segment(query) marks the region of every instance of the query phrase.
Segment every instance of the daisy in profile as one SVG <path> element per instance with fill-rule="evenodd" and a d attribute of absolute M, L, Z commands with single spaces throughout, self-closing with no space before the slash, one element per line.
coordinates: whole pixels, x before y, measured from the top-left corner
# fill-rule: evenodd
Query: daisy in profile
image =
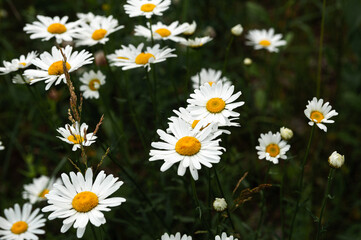
<path fill-rule="evenodd" d="M 76 16 L 81 20 L 86 23 L 89 23 L 93 21 L 93 19 L 97 16 L 95 15 L 91 12 L 87 12 L 89 13 L 77 13 Z"/>
<path fill-rule="evenodd" d="M 169 25 L 166 25 L 160 22 L 156 24 L 152 25 L 153 37 L 156 41 L 161 39 L 166 40 L 171 40 L 175 42 L 179 42 L 184 41 L 183 37 L 178 36 L 188 29 L 188 24 L 186 23 L 179 25 L 179 21 L 176 21 Z M 147 23 L 148 27 L 146 27 L 139 25 L 135 26 L 135 36 L 141 36 L 146 37 L 149 41 L 151 38 L 151 32 L 149 28 L 149 23 L 148 25 Z"/>
<path fill-rule="evenodd" d="M 151 68 L 151 64 L 162 62 L 171 57 L 176 57 L 177 55 L 171 53 L 176 50 L 165 47 L 161 49 L 159 44 L 157 44 L 152 47 L 147 47 L 145 51 L 143 51 L 144 44 L 142 43 L 136 47 L 130 44 L 128 47 L 124 46 L 123 45 L 121 50 L 117 50 L 116 54 L 108 55 L 108 59 L 111 63 L 112 66 L 117 66 L 122 67 L 122 70 L 126 70 L 135 68 L 140 67 L 148 68 L 149 72 Z M 117 57 L 117 51 L 119 55 Z"/>
<path fill-rule="evenodd" d="M 193 35 L 196 29 L 197 25 L 195 21 L 191 22 L 193 23 L 184 23 L 187 24 L 187 29 L 182 33 L 187 36 Z"/>
<path fill-rule="evenodd" d="M 230 86 L 231 84 L 230 80 L 226 77 L 222 77 L 222 71 L 209 68 L 209 69 L 202 68 L 201 71 L 192 77 L 191 78 L 191 79 L 193 83 L 193 87 L 194 89 L 198 89 L 201 86 L 207 83 L 211 86 L 212 86 L 212 84 L 219 82 L 223 82 L 224 86 Z"/>
<path fill-rule="evenodd" d="M 23 198 L 24 199 L 29 199 L 30 203 L 33 204 L 40 201 L 46 200 L 45 194 L 46 195 L 51 190 L 54 183 L 55 182 L 59 183 L 59 179 L 56 179 L 50 178 L 46 176 L 41 176 L 38 178 L 34 178 L 32 183 L 24 185 Z"/>
<path fill-rule="evenodd" d="M 310 119 L 309 125 L 312 126 L 315 124 L 321 129 L 326 132 L 327 132 L 327 128 L 325 124 L 323 123 L 334 123 L 334 120 L 330 120 L 331 117 L 336 116 L 339 114 L 334 110 L 331 111 L 332 107 L 329 104 L 329 102 L 324 103 L 323 99 L 319 99 L 319 100 L 315 97 L 311 100 L 313 101 L 308 101 L 308 105 L 307 105 L 305 110 L 304 111 L 306 117 Z"/>
<path fill-rule="evenodd" d="M 232 110 L 243 105 L 244 103 L 243 101 L 235 102 L 239 97 L 242 93 L 240 91 L 234 94 L 234 86 L 232 85 L 223 84 L 221 81 L 219 81 L 211 86 L 210 84 L 205 84 L 200 87 L 200 89 L 195 89 L 194 92 L 187 101 L 189 104 L 187 108 L 195 119 L 201 119 L 205 118 L 208 122 L 218 123 L 220 127 L 225 126 L 236 126 L 239 125 L 231 122 L 231 121 L 238 118 L 240 114 Z"/>
<path fill-rule="evenodd" d="M 5 149 L 5 147 L 3 145 L 2 141 L 0 141 L 0 151 Z"/>
<path fill-rule="evenodd" d="M 200 170 L 202 165 L 211 168 L 213 163 L 218 163 L 220 160 L 220 156 L 222 153 L 223 148 L 219 146 L 220 139 L 214 139 L 218 136 L 213 133 L 213 123 L 201 131 L 196 129 L 190 130 L 188 125 L 190 124 L 179 118 L 169 124 L 170 134 L 167 133 L 162 130 L 158 129 L 157 132 L 163 142 L 152 142 L 151 146 L 155 149 L 150 150 L 150 157 L 149 161 L 164 160 L 164 162 L 160 169 L 163 172 L 169 169 L 174 164 L 179 162 L 178 169 L 178 175 L 183 176 L 188 168 L 194 180 L 198 180 L 198 170 Z"/>
<path fill-rule="evenodd" d="M 130 16 L 128 17 L 144 16 L 147 18 L 151 18 L 153 15 L 162 16 L 164 11 L 166 11 L 169 7 L 172 1 L 168 0 L 127 0 L 127 4 L 124 5 L 124 9 L 126 13 Z"/>
<path fill-rule="evenodd" d="M 95 45 L 99 43 L 104 44 L 109 40 L 108 36 L 112 33 L 121 29 L 125 26 L 119 25 L 118 20 L 114 19 L 113 16 L 104 17 L 100 16 L 96 16 L 89 24 L 85 23 L 81 23 L 80 27 L 77 33 L 73 36 L 77 39 L 76 42 L 76 46 L 80 46 L 84 45 L 87 46 L 91 46 Z"/>
<path fill-rule="evenodd" d="M 60 231 L 63 233 L 68 231 L 72 225 L 77 229 L 77 237 L 81 238 L 85 232 L 88 222 L 98 227 L 106 222 L 103 211 L 110 211 L 110 207 L 115 207 L 126 201 L 126 199 L 119 197 L 107 198 L 112 194 L 118 190 L 123 183 L 116 178 L 112 174 L 107 175 L 101 170 L 93 181 L 93 172 L 91 168 L 86 169 L 85 177 L 81 172 L 76 173 L 70 172 L 69 177 L 66 173 L 61 174 L 62 184 L 54 184 L 53 188 L 46 196 L 49 205 L 42 209 L 43 212 L 53 212 L 47 217 L 51 220 L 58 218 L 63 218 L 63 225 Z"/>
<path fill-rule="evenodd" d="M 193 48 L 197 48 L 201 47 L 205 44 L 213 40 L 213 38 L 207 36 L 205 37 L 198 38 L 197 36 L 195 39 L 182 39 L 180 42 L 180 44 Z"/>
<path fill-rule="evenodd" d="M 96 138 L 97 138 L 92 132 L 87 134 L 88 126 L 86 123 L 82 123 L 80 127 L 78 122 L 74 122 L 76 123 L 72 125 L 67 124 L 66 123 L 65 128 L 61 127 L 56 130 L 63 136 L 58 138 L 69 144 L 72 144 L 73 146 L 72 150 L 75 151 L 79 148 L 80 149 L 85 146 L 89 146 L 93 143 L 94 143 Z"/>
<path fill-rule="evenodd" d="M 80 89 L 83 93 L 84 99 L 93 98 L 99 99 L 99 91 L 100 86 L 105 84 L 105 76 L 99 69 L 96 73 L 92 70 L 84 73 L 80 79 L 80 81 L 84 84 L 80 86 Z"/>
<path fill-rule="evenodd" d="M 265 49 L 269 51 L 270 52 L 278 52 L 278 47 L 286 45 L 286 41 L 285 40 L 281 40 L 282 38 L 282 34 L 275 34 L 273 28 L 272 28 L 268 30 L 268 31 L 264 29 L 262 30 L 253 30 L 249 31 L 246 37 L 247 41 L 246 44 L 252 46 L 257 50 L 261 49 Z"/>
<path fill-rule="evenodd" d="M 32 210 L 32 205 L 26 202 L 21 209 L 19 204 L 15 204 L 13 208 L 5 209 L 4 212 L 6 218 L 0 217 L 0 239 L 7 240 L 38 240 L 39 238 L 37 235 L 46 233 L 41 227 L 45 226 L 45 219 L 42 214 L 37 214 L 39 213 L 39 209 Z"/>
<path fill-rule="evenodd" d="M 33 78 L 31 84 L 41 81 L 45 81 L 46 85 L 45 89 L 48 90 L 53 84 L 57 85 L 61 83 L 61 82 L 66 83 L 65 75 L 63 69 L 63 57 L 59 49 L 53 45 L 51 53 L 45 52 L 41 54 L 39 58 L 33 59 L 32 63 L 37 67 L 41 69 L 31 69 L 25 70 L 24 75 L 29 78 Z M 92 54 L 87 51 L 83 50 L 80 52 L 76 51 L 72 53 L 72 47 L 68 45 L 62 50 L 67 59 L 66 66 L 69 73 L 70 73 L 85 65 L 90 64 L 93 62 Z"/>
<path fill-rule="evenodd" d="M 282 140 L 281 135 L 278 131 L 275 135 L 270 131 L 266 134 L 261 134 L 259 140 L 258 138 L 259 144 L 259 146 L 256 146 L 256 148 L 259 159 L 265 159 L 274 163 L 274 164 L 278 164 L 279 160 L 279 158 L 283 159 L 287 159 L 286 152 L 290 149 L 290 145 L 288 145 L 286 141 Z"/>
<path fill-rule="evenodd" d="M 30 78 L 22 74 L 16 74 L 12 79 L 12 83 L 17 84 L 30 84 L 30 83 L 33 79 L 34 78 Z"/>
<path fill-rule="evenodd" d="M 197 129 L 195 130 L 201 131 L 212 123 L 206 120 L 208 119 L 195 119 L 187 109 L 181 107 L 179 110 L 173 110 L 173 112 L 178 116 L 173 116 L 169 118 L 168 118 L 171 122 L 175 122 L 179 118 L 180 118 L 185 121 L 188 125 L 190 130 Z M 217 124 L 213 124 L 213 131 L 217 136 L 214 137 L 216 137 L 220 135 L 223 133 L 230 134 L 230 131 L 219 129 Z M 167 132 L 167 133 L 171 133 L 170 127 L 169 129 L 168 127 Z"/>
<path fill-rule="evenodd" d="M 72 41 L 73 39 L 74 33 L 78 31 L 78 26 L 81 20 L 73 22 L 67 22 L 69 17 L 65 16 L 61 18 L 57 16 L 53 18 L 45 16 L 39 15 L 37 17 L 39 21 L 36 21 L 31 24 L 26 24 L 24 30 L 27 34 L 31 34 L 29 38 L 34 39 L 40 38 L 44 41 L 47 41 L 54 37 L 59 45 L 63 41 Z"/>
<path fill-rule="evenodd" d="M 178 231 L 175 235 L 171 234 L 172 235 L 168 235 L 168 233 L 164 233 L 161 237 L 161 240 L 192 240 L 192 237 L 185 234 L 182 237 L 181 235 Z"/>
<path fill-rule="evenodd" d="M 32 64 L 31 61 L 37 57 L 37 53 L 34 51 L 31 52 L 26 55 L 28 56 L 22 55 L 17 59 L 14 59 L 10 61 L 12 62 L 7 61 L 3 61 L 3 63 L 4 67 L 0 67 L 0 75 L 6 74 L 17 71 L 17 70 L 26 68 Z"/>
<path fill-rule="evenodd" d="M 220 235 L 215 236 L 215 240 L 237 240 L 239 239 L 235 238 L 231 235 L 228 237 L 226 233 L 224 232 Z"/>

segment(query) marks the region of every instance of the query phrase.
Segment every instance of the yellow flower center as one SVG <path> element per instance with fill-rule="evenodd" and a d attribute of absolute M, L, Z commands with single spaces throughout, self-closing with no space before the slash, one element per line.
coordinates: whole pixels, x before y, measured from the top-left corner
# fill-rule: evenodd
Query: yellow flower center
<path fill-rule="evenodd" d="M 272 157 L 275 157 L 280 153 L 280 149 L 278 145 L 273 143 L 269 144 L 266 148 L 266 152 L 270 154 L 269 155 Z"/>
<path fill-rule="evenodd" d="M 213 81 L 209 81 L 208 83 L 211 87 L 212 86 L 214 82 Z"/>
<path fill-rule="evenodd" d="M 320 123 L 324 118 L 324 116 L 321 112 L 317 111 L 312 111 L 310 117 L 312 120 L 318 123 Z"/>
<path fill-rule="evenodd" d="M 121 59 L 128 60 L 130 59 L 126 57 L 117 57 L 117 59 Z"/>
<path fill-rule="evenodd" d="M 194 120 L 191 126 L 192 126 L 193 130 L 199 122 L 201 120 Z M 201 127 L 200 130 L 200 131 L 209 126 L 210 124 L 209 122 L 205 127 Z"/>
<path fill-rule="evenodd" d="M 141 53 L 136 57 L 135 62 L 137 64 L 147 64 L 149 60 L 151 57 L 155 59 L 155 56 L 153 54 L 149 53 Z"/>
<path fill-rule="evenodd" d="M 23 62 L 18 63 L 24 66 L 26 66 L 26 64 L 27 63 Z"/>
<path fill-rule="evenodd" d="M 98 205 L 99 201 L 97 195 L 92 192 L 88 191 L 84 191 L 79 193 L 74 197 L 72 201 L 72 205 L 73 207 L 76 211 L 85 213 L 90 211 Z"/>
<path fill-rule="evenodd" d="M 199 122 L 201 120 L 194 120 L 191 126 L 192 126 L 193 130 Z"/>
<path fill-rule="evenodd" d="M 161 37 L 167 37 L 172 34 L 171 33 L 168 29 L 165 28 L 161 28 L 159 29 L 158 29 L 154 32 L 158 33 Z"/>
<path fill-rule="evenodd" d="M 52 63 L 49 68 L 48 70 L 48 74 L 51 75 L 60 75 L 64 74 L 63 67 L 63 61 L 59 61 Z M 66 63 L 66 67 L 68 71 L 71 67 L 69 63 L 67 62 Z"/>
<path fill-rule="evenodd" d="M 149 3 L 147 4 L 143 4 L 141 7 L 141 11 L 146 12 L 152 12 L 156 6 L 156 5 Z"/>
<path fill-rule="evenodd" d="M 26 222 L 22 221 L 17 221 L 19 222 L 15 222 L 12 226 L 11 229 L 10 229 L 12 233 L 20 235 L 21 234 L 27 231 L 28 227 L 28 224 Z"/>
<path fill-rule="evenodd" d="M 75 144 L 81 144 L 84 140 L 84 138 L 82 136 L 78 135 L 72 136 L 74 135 L 70 135 L 67 139 L 71 142 L 73 142 Z"/>
<path fill-rule="evenodd" d="M 180 155 L 189 156 L 195 155 L 195 154 L 199 152 L 201 148 L 201 144 L 197 138 L 193 137 L 186 136 L 178 140 L 175 147 L 176 152 L 180 154 Z"/>
<path fill-rule="evenodd" d="M 44 189 L 38 196 L 41 198 L 45 198 L 45 195 L 49 193 L 49 189 Z"/>
<path fill-rule="evenodd" d="M 92 81 L 91 79 L 88 85 L 89 87 L 92 91 L 97 91 L 99 89 L 100 85 L 100 80 L 98 79 L 92 79 Z"/>
<path fill-rule="evenodd" d="M 103 29 L 98 29 L 94 31 L 92 35 L 92 39 L 94 40 L 98 40 L 103 39 L 107 32 L 107 30 Z"/>
<path fill-rule="evenodd" d="M 261 40 L 259 43 L 260 45 L 266 47 L 271 45 L 271 42 L 268 40 Z"/>
<path fill-rule="evenodd" d="M 54 34 L 61 34 L 67 31 L 67 29 L 63 24 L 59 23 L 54 23 L 50 25 L 49 26 L 47 29 L 48 32 Z"/>
<path fill-rule="evenodd" d="M 226 105 L 224 100 L 220 98 L 212 98 L 209 100 L 208 101 L 206 105 L 206 108 L 209 112 L 214 113 L 220 113 L 225 108 L 225 104 Z"/>

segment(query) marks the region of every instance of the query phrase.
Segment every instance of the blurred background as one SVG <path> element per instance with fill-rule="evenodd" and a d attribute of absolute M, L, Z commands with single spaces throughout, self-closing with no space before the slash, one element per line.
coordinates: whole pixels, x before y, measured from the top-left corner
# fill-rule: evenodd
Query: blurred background
<path fill-rule="evenodd" d="M 157 65 L 159 122 L 155 123 L 152 104 L 143 69 L 123 71 L 119 68 L 108 69 L 103 54 L 111 54 L 122 45 L 145 43 L 145 38 L 133 36 L 134 25 L 145 25 L 145 17 L 128 18 L 123 9 L 124 1 L 43 1 L 1 0 L 0 5 L 0 60 L 10 61 L 31 51 L 50 51 L 54 41 L 31 40 L 23 30 L 25 24 L 35 21 L 37 15 L 54 16 L 69 16 L 69 21 L 76 21 L 76 13 L 92 12 L 98 15 L 113 15 L 125 28 L 112 34 L 105 46 L 85 48 L 95 54 L 97 64 L 89 65 L 71 75 L 78 94 L 81 72 L 100 69 L 107 77 L 100 91 L 101 99 L 84 100 L 82 119 L 93 131 L 102 114 L 106 117 L 99 131 L 97 142 L 86 149 L 90 165 L 96 166 L 107 148 L 110 147 L 110 153 L 101 166 L 106 172 L 120 177 L 125 183 L 115 194 L 126 198 L 127 202 L 106 214 L 107 222 L 98 232 L 105 239 L 159 239 L 164 232 L 190 234 L 195 239 L 206 239 L 225 231 L 241 239 L 250 239 L 254 237 L 260 215 L 260 193 L 251 193 L 249 198 L 236 207 L 236 203 L 244 197 L 240 191 L 265 183 L 268 162 L 259 160 L 255 149 L 260 133 L 277 132 L 282 125 L 292 129 L 294 134 L 287 160 L 271 167 L 267 182 L 273 185 L 263 191 L 267 210 L 259 239 L 287 239 L 297 193 L 297 181 L 311 128 L 303 112 L 308 101 L 316 95 L 316 79 L 322 9 L 322 1 L 306 0 L 219 1 L 203 0 L 173 0 L 170 8 L 162 16 L 152 19 L 168 24 L 174 21 L 198 23 L 195 36 L 211 35 L 215 40 L 196 50 L 190 49 L 188 64 L 185 48 L 173 42 L 158 42 L 163 46 L 175 47 L 178 57 Z M 333 0 L 326 3 L 322 67 L 321 98 L 329 102 L 339 115 L 333 118 L 335 124 L 329 124 L 327 133 L 316 129 L 305 171 L 305 185 L 292 239 L 313 239 L 317 230 L 315 219 L 319 214 L 325 190 L 329 168 L 327 160 L 333 150 L 345 155 L 345 165 L 335 174 L 323 221 L 327 231 L 323 235 L 324 239 L 361 239 L 361 181 L 360 177 L 361 165 L 361 120 L 361 30 L 361 2 L 357 0 Z M 196 187 L 201 206 L 202 218 L 206 218 L 212 230 L 208 235 L 194 204 L 189 171 L 183 178 L 176 175 L 176 166 L 164 173 L 160 173 L 161 162 L 149 162 L 150 142 L 159 140 L 155 129 L 165 129 L 173 109 L 184 107 L 191 91 L 185 88 L 185 81 L 203 68 L 222 70 L 227 46 L 231 37 L 230 29 L 239 22 L 245 30 L 242 35 L 234 38 L 224 74 L 232 81 L 237 91 L 242 91 L 241 99 L 246 104 L 239 108 L 241 128 L 230 128 L 231 135 L 222 136 L 222 145 L 227 151 L 216 166 L 236 230 L 230 226 L 229 215 L 212 211 L 211 204 L 215 197 L 221 197 L 213 169 L 202 168 Z M 44 82 L 29 86 L 13 84 L 10 74 L 0 76 L 0 136 L 6 150 L 0 152 L 0 211 L 17 203 L 25 203 L 21 196 L 23 186 L 39 175 L 58 176 L 63 172 L 76 171 L 67 159 L 78 161 L 80 155 L 58 139 L 56 129 L 68 123 L 69 93 L 65 85 L 61 84 L 46 92 Z M 277 54 L 263 50 L 258 51 L 245 45 L 245 36 L 250 29 L 270 29 L 282 34 L 287 43 Z M 40 239 L 76 239 L 73 229 L 59 236 L 62 221 L 57 219 L 47 223 L 46 232 Z M 249 172 L 233 195 L 232 192 L 245 172 Z M 84 239 L 92 239 L 93 235 L 88 227 Z M 243 64 L 244 58 L 252 59 L 252 65 Z M 282 178 L 284 183 L 280 193 Z M 46 206 L 44 202 L 37 207 Z"/>

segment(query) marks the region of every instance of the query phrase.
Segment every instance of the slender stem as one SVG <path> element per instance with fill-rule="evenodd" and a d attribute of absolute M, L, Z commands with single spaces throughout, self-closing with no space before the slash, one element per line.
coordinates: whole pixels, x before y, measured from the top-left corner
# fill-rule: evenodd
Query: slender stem
<path fill-rule="evenodd" d="M 284 193 L 284 184 L 285 172 L 287 160 L 282 163 L 282 170 L 281 168 L 282 175 L 281 179 L 280 194 L 280 207 L 281 221 L 282 237 L 283 239 L 285 235 L 284 222 L 284 205 L 283 201 Z"/>
<path fill-rule="evenodd" d="M 217 183 L 222 196 L 222 198 L 224 198 L 227 203 L 227 205 L 230 206 L 227 201 L 225 197 L 225 195 L 223 191 L 222 186 L 219 179 L 217 172 L 216 167 L 212 167 L 214 168 L 214 171 Z M 226 209 L 228 217 L 230 221 L 231 226 L 233 230 L 234 232 L 235 230 L 235 229 L 231 216 L 230 212 L 228 207 Z"/>
<path fill-rule="evenodd" d="M 150 93 L 151 98 L 154 111 L 155 119 L 155 123 L 157 123 L 157 114 L 158 116 L 157 111 L 158 111 L 157 109 L 157 105 L 155 97 L 155 90 L 153 89 L 156 87 L 151 85 L 153 84 L 151 83 L 148 70 L 145 68 L 146 75 L 146 79 Z"/>
<path fill-rule="evenodd" d="M 188 94 L 188 88 L 190 77 L 190 66 L 189 51 L 189 47 L 187 47 L 186 50 L 186 72 L 185 87 L 185 91 L 184 92 L 186 97 Z"/>
<path fill-rule="evenodd" d="M 130 181 L 136 188 L 139 192 L 145 201 L 150 207 L 152 211 L 160 221 L 164 228 L 168 230 L 170 230 L 164 221 L 164 217 L 161 217 L 155 209 L 153 204 L 146 194 L 143 191 L 139 185 L 135 180 L 127 171 L 123 166 L 123 165 L 114 159 L 110 153 L 109 152 L 108 156 L 111 161 L 117 165 L 120 169 L 126 176 Z M 106 149 L 103 145 L 102 147 L 104 151 Z"/>
<path fill-rule="evenodd" d="M 322 11 L 321 30 L 320 34 L 319 47 L 318 59 L 317 76 L 317 92 L 316 96 L 318 97 L 320 96 L 320 92 L 321 78 L 322 60 L 323 43 L 324 33 L 325 12 L 326 1 L 327 0 L 323 0 Z"/>
<path fill-rule="evenodd" d="M 226 50 L 225 58 L 223 66 L 222 73 L 224 75 L 226 71 L 226 67 L 227 65 L 229 52 L 233 41 L 234 37 L 232 34 L 231 37 L 227 47 Z"/>
<path fill-rule="evenodd" d="M 213 235 L 212 234 L 211 230 L 207 222 L 202 213 L 202 210 L 198 197 L 195 184 L 195 181 L 192 176 L 191 179 L 191 185 L 193 197 L 196 205 L 196 210 L 200 211 L 199 212 L 199 218 L 203 225 L 208 231 L 208 235 L 209 234 Z"/>
<path fill-rule="evenodd" d="M 153 48 L 154 45 L 154 39 L 153 35 L 152 26 L 151 18 L 148 19 L 149 24 L 149 28 L 151 37 L 151 42 Z"/>
<path fill-rule="evenodd" d="M 255 237 L 255 240 L 257 240 L 259 235 L 259 232 L 261 228 L 261 226 L 264 220 L 264 215 L 265 209 L 264 204 L 265 206 L 265 199 L 263 189 L 261 192 L 261 205 L 260 210 L 261 208 L 261 215 L 258 224 Z M 264 183 L 267 183 L 268 178 L 270 169 L 272 162 L 269 162 L 267 169 L 266 175 L 265 176 Z"/>
<path fill-rule="evenodd" d="M 297 214 L 299 207 L 300 200 L 302 195 L 303 187 L 304 168 L 306 164 L 311 144 L 314 131 L 316 124 L 314 124 L 311 130 L 310 136 L 308 142 L 307 148 L 304 157 L 301 168 L 301 173 L 299 183 L 299 188 L 297 200 L 293 216 L 291 224 L 290 231 L 289 240 L 293 239 L 292 238 L 292 236 L 294 224 Z"/>
<path fill-rule="evenodd" d="M 156 125 L 157 125 L 159 118 L 158 102 L 157 99 L 157 83 L 158 85 L 156 70 L 156 66 L 155 64 L 151 64 L 154 65 L 151 67 L 153 67 L 151 71 L 152 71 L 153 81 L 153 91 L 154 99 L 155 121 Z"/>
<path fill-rule="evenodd" d="M 323 199 L 322 206 L 319 219 L 318 220 L 318 227 L 316 240 L 318 240 L 320 237 L 322 233 L 321 231 L 322 229 L 322 219 L 328 196 L 329 192 L 333 177 L 334 171 L 336 169 L 330 168 L 329 174 L 328 177 L 328 181 L 325 194 Z"/>
<path fill-rule="evenodd" d="M 91 229 L 94 236 L 94 239 L 97 240 L 98 239 L 96 233 L 95 229 L 93 224 L 89 224 L 91 225 Z"/>

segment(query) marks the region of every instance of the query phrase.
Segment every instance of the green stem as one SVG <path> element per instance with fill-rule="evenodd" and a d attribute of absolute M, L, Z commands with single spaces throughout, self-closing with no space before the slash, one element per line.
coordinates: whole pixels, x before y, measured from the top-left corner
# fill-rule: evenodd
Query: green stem
<path fill-rule="evenodd" d="M 151 18 L 148 19 L 149 24 L 149 28 L 151 36 L 151 42 L 153 48 L 154 45 L 154 39 L 153 35 L 152 26 Z"/>
<path fill-rule="evenodd" d="M 154 103 L 155 119 L 156 126 L 157 126 L 159 119 L 159 113 L 157 97 L 157 87 L 158 83 L 156 71 L 156 66 L 155 64 L 151 64 L 154 65 L 151 67 L 153 67 L 151 71 L 152 71 L 153 81 L 153 87 Z"/>
<path fill-rule="evenodd" d="M 322 11 L 321 30 L 320 34 L 319 49 L 318 58 L 317 77 L 317 92 L 316 96 L 319 97 L 320 95 L 321 76 L 322 62 L 323 41 L 324 35 L 324 28 L 325 16 L 325 12 L 326 0 L 323 0 Z"/>
<path fill-rule="evenodd" d="M 96 233 L 95 228 L 93 224 L 89 224 L 91 225 L 91 229 L 94 236 L 94 239 L 97 240 L 98 239 Z"/>
<path fill-rule="evenodd" d="M 289 240 L 293 239 L 292 238 L 293 229 L 295 221 L 299 207 L 300 200 L 302 195 L 303 187 L 304 168 L 306 164 L 313 136 L 314 130 L 316 125 L 315 123 L 312 127 L 305 155 L 304 156 L 304 157 L 301 168 L 301 173 L 299 183 L 299 188 L 297 200 L 293 216 L 291 224 L 290 231 Z"/>
<path fill-rule="evenodd" d="M 261 208 L 261 215 L 258 224 L 255 237 L 255 240 L 257 240 L 259 235 L 260 230 L 264 220 L 265 206 L 264 208 L 265 203 L 265 199 L 263 190 L 259 193 L 261 193 L 261 205 L 260 210 Z M 267 169 L 266 175 L 265 176 L 264 183 L 267 183 L 268 178 L 270 169 L 271 167 L 272 162 L 269 162 Z"/>
<path fill-rule="evenodd" d="M 329 192 L 333 177 L 334 171 L 333 167 L 332 169 L 331 167 L 329 173 L 328 177 L 328 181 L 325 194 L 323 199 L 322 206 L 319 219 L 318 220 L 318 227 L 316 240 L 318 240 L 320 237 L 322 233 L 321 231 L 322 229 L 322 219 L 328 196 Z"/>
<path fill-rule="evenodd" d="M 110 153 L 109 152 L 108 156 L 110 160 L 120 168 L 120 169 L 126 176 L 129 180 L 135 187 L 139 192 L 145 201 L 150 207 L 155 216 L 158 218 L 165 229 L 169 230 L 169 228 L 164 221 L 164 217 L 161 217 L 155 209 L 153 204 L 151 201 L 143 191 L 139 185 L 135 180 L 127 171 L 123 166 L 123 165 L 114 159 Z M 105 152 L 106 150 L 106 149 L 103 145 L 102 147 Z"/>
<path fill-rule="evenodd" d="M 190 63 L 189 54 L 190 56 L 189 51 L 189 47 L 187 47 L 186 50 L 186 72 L 185 87 L 185 91 L 184 91 L 186 98 L 188 95 L 188 88 L 190 87 L 188 87 L 190 79 Z"/>
<path fill-rule="evenodd" d="M 225 75 L 226 71 L 226 67 L 227 65 L 229 52 L 233 41 L 234 37 L 232 34 L 231 37 L 227 47 L 226 50 L 225 58 L 222 71 L 222 75 Z"/>
<path fill-rule="evenodd" d="M 228 206 L 230 206 L 227 201 L 225 197 L 225 195 L 223 191 L 222 186 L 219 179 L 216 169 L 216 167 L 212 167 L 214 168 L 214 171 L 217 183 L 218 186 L 222 196 L 222 198 L 224 198 L 227 203 Z M 229 207 L 226 208 L 227 213 L 231 226 L 233 230 L 234 232 L 235 230 L 235 229 L 231 216 L 229 209 Z"/>
<path fill-rule="evenodd" d="M 285 172 L 286 166 L 285 166 L 287 162 L 285 160 L 282 164 L 282 170 L 281 168 L 282 174 L 281 180 L 280 193 L 280 207 L 281 221 L 282 237 L 283 239 L 285 235 L 284 222 L 284 205 L 283 201 L 284 193 L 284 184 Z"/>

